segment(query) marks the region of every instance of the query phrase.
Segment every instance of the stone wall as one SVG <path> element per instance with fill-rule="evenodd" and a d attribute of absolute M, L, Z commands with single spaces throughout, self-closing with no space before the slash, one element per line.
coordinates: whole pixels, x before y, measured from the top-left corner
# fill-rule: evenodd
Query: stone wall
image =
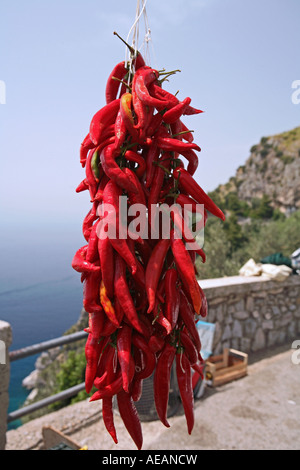
<path fill-rule="evenodd" d="M 12 332 L 9 323 L 0 320 L 0 450 L 4 450 L 6 442 L 7 417 L 7 413 L 9 401 L 8 389 L 9 385 L 10 373 L 10 368 L 8 354 L 8 349 L 11 344 L 12 338 Z"/>
<path fill-rule="evenodd" d="M 221 354 L 224 347 L 234 348 L 247 353 L 253 352 L 284 343 L 300 338 L 300 276 L 292 275 L 282 282 L 274 281 L 261 276 L 253 277 L 245 277 L 239 276 L 198 281 L 204 291 L 208 302 L 208 310 L 207 321 L 215 324 L 215 330 L 213 346 L 213 354 Z"/>

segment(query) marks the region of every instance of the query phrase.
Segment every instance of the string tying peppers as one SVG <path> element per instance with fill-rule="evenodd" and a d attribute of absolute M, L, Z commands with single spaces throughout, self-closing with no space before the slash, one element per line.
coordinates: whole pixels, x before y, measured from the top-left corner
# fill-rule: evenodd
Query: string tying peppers
<path fill-rule="evenodd" d="M 86 362 L 85 385 L 91 401 L 102 400 L 102 414 L 104 426 L 116 444 L 118 439 L 114 423 L 113 398 L 116 397 L 120 415 L 126 429 L 138 449 L 142 448 L 143 441 L 142 428 L 135 403 L 141 399 L 144 380 L 153 376 L 154 403 L 161 423 L 168 428 L 168 403 L 172 370 L 176 374 L 189 434 L 194 428 L 193 370 L 202 375 L 201 341 L 197 329 L 198 318 L 207 315 L 208 307 L 205 295 L 196 278 L 195 261 L 199 255 L 205 263 L 206 255 L 201 247 L 194 242 L 194 235 L 188 226 L 182 234 L 177 232 L 184 221 L 179 210 L 167 211 L 175 204 L 180 208 L 186 208 L 195 216 L 201 214 L 203 227 L 209 214 L 224 220 L 225 216 L 194 178 L 198 165 L 198 152 L 202 151 L 194 141 L 193 131 L 183 123 L 184 117 L 203 113 L 191 105 L 191 97 L 179 98 L 163 88 L 164 80 L 175 72 L 166 73 L 160 72 L 147 65 L 139 52 L 135 57 L 133 48 L 129 46 L 132 62 L 130 68 L 124 61 L 117 63 L 108 77 L 105 90 L 105 104 L 92 117 L 87 135 L 83 139 L 79 151 L 80 163 L 86 173 L 76 189 L 77 194 L 88 191 L 92 205 L 81 225 L 85 244 L 77 250 L 72 261 L 72 267 L 80 274 L 83 285 L 83 305 L 88 315 L 87 339 L 85 347 Z M 166 227 L 151 231 L 157 220 L 152 213 L 153 208 L 164 208 L 169 236 L 164 236 Z M 135 226 L 141 229 L 140 233 L 134 233 L 131 223 L 136 205 L 147 216 Z M 119 206 L 121 197 L 125 197 L 125 206 Z M 127 220 L 123 220 L 124 212 L 128 211 Z M 199 204 L 204 205 L 204 211 L 199 209 Z"/>

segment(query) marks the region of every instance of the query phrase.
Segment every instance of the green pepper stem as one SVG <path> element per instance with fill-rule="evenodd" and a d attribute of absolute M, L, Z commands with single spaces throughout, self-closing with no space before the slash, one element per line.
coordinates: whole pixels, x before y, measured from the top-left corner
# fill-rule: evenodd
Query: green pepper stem
<path fill-rule="evenodd" d="M 165 171 L 169 176 L 171 176 L 171 172 L 168 170 L 162 165 L 158 162 L 153 162 L 153 164 L 159 167 Z"/>
<path fill-rule="evenodd" d="M 174 137 L 188 133 L 193 132 L 195 131 L 193 130 L 184 130 L 186 131 L 182 131 L 178 133 L 174 134 L 172 134 L 172 137 Z"/>
<path fill-rule="evenodd" d="M 116 81 L 118 81 L 122 84 L 126 86 L 130 91 L 131 93 L 132 89 L 125 81 L 113 76 L 112 79 Z"/>
<path fill-rule="evenodd" d="M 117 36 L 128 48 L 129 49 L 131 54 L 132 54 L 133 57 L 135 53 L 135 52 L 132 46 L 129 45 L 115 30 L 113 34 Z"/>

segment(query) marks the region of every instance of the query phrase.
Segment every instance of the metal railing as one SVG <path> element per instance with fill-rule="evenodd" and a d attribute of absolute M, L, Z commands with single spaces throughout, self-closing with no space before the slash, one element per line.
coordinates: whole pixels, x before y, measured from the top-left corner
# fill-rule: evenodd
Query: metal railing
<path fill-rule="evenodd" d="M 9 352 L 9 358 L 10 362 L 18 360 L 53 348 L 67 344 L 86 338 L 88 334 L 84 331 L 81 331 L 66 335 L 16 350 Z M 85 383 L 83 383 L 76 385 L 56 394 L 41 400 L 12 412 L 7 415 L 7 424 L 37 410 L 55 402 L 77 395 L 80 391 L 85 389 Z"/>

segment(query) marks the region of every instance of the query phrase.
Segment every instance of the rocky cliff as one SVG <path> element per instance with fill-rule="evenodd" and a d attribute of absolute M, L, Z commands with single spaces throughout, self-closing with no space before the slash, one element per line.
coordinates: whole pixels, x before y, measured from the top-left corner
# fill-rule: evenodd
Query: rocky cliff
<path fill-rule="evenodd" d="M 250 148 L 250 154 L 244 165 L 238 168 L 235 175 L 225 184 L 218 187 L 215 192 L 220 196 L 221 200 L 225 201 L 228 194 L 235 193 L 241 201 L 246 201 L 250 206 L 255 198 L 268 197 L 271 202 L 272 207 L 279 210 L 287 215 L 300 208 L 300 126 L 292 130 L 268 137 L 262 137 L 259 143 Z"/>

